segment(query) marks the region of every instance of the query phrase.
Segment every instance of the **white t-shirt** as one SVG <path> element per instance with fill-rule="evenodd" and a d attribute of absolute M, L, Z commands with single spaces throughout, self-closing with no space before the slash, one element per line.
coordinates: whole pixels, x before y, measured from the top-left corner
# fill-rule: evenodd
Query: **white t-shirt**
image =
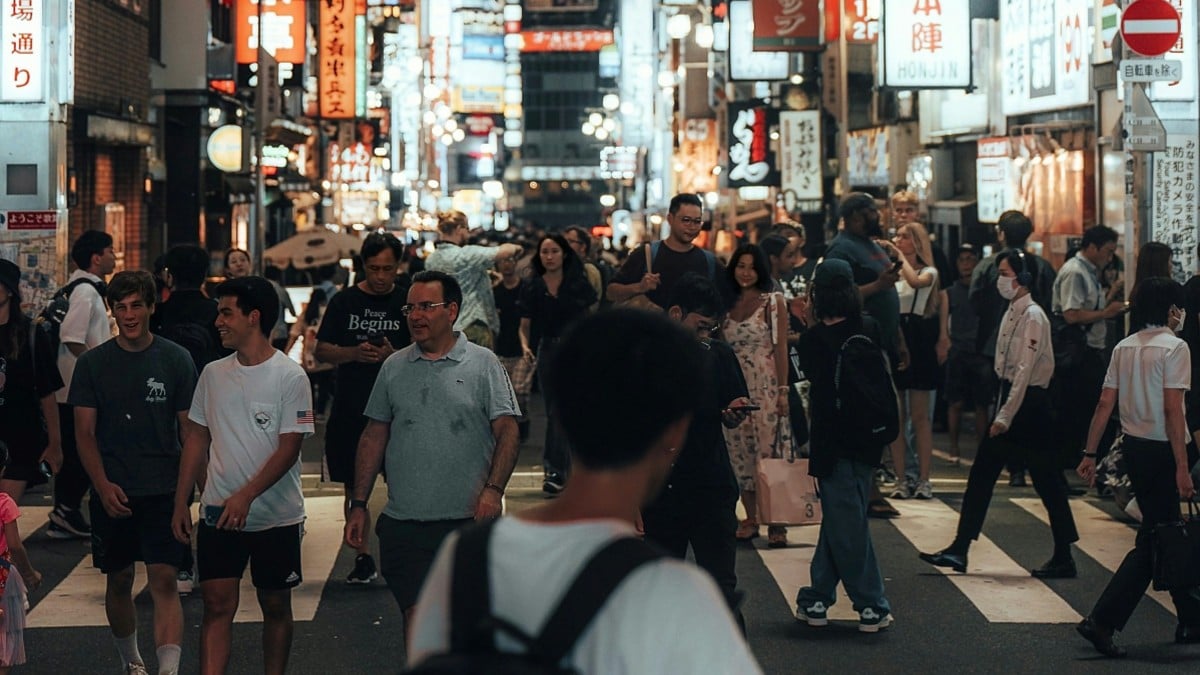
<path fill-rule="evenodd" d="M 1142 329 L 1119 342 L 1114 349 L 1103 387 L 1118 390 L 1120 420 L 1123 432 L 1134 437 L 1158 441 L 1167 441 L 1163 389 L 1190 389 L 1191 365 L 1190 352 L 1187 344 L 1166 327 Z"/>
<path fill-rule="evenodd" d="M 68 310 L 59 328 L 60 343 L 57 363 L 64 386 L 55 393 L 57 403 L 66 403 L 77 358 L 65 345 L 69 342 L 83 344 L 90 350 L 112 338 L 113 334 L 104 300 L 92 284 L 82 283 L 73 289 L 69 298 Z M 99 277 L 83 270 L 75 270 L 68 279 L 68 284 L 81 277 L 97 283 L 104 281 Z"/>
<path fill-rule="evenodd" d="M 313 434 L 314 426 L 310 384 L 303 368 L 277 350 L 269 360 L 254 366 L 245 366 L 238 362 L 236 353 L 211 363 L 205 367 L 199 379 L 189 414 L 191 420 L 209 429 L 212 439 L 207 468 L 207 483 L 200 500 L 203 505 L 220 505 L 255 476 L 278 449 L 280 435 L 286 433 Z M 257 531 L 301 523 L 305 517 L 301 480 L 300 457 L 282 478 L 252 502 L 244 531 Z"/>
<path fill-rule="evenodd" d="M 681 560 L 664 559 L 643 565 L 623 580 L 563 661 L 585 675 L 717 673 L 732 674 L 761 673 L 714 582 L 701 570 Z M 536 636 L 586 562 L 609 541 L 635 533 L 631 525 L 613 520 L 595 520 L 561 524 L 534 523 L 515 518 L 503 518 L 493 530 L 489 553 L 489 577 L 493 614 L 508 621 L 530 636 Z M 415 664 L 433 654 L 445 652 L 449 647 L 449 596 L 457 533 L 443 543 L 417 602 L 409 663 Z M 521 652 L 524 647 L 505 634 L 497 636 L 497 647 L 504 652 Z"/>
<path fill-rule="evenodd" d="M 930 285 L 915 289 L 902 277 L 895 282 L 895 287 L 898 295 L 901 314 L 911 314 L 922 317 L 926 316 L 927 308 L 934 291 L 937 287 L 938 274 L 935 267 L 929 266 L 918 271 L 918 276 L 930 273 L 934 276 Z"/>

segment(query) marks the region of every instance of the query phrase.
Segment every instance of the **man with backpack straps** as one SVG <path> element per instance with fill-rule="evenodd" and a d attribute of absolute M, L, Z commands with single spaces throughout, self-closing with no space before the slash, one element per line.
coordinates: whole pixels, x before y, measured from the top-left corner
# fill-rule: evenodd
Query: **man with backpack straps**
<path fill-rule="evenodd" d="M 77 268 L 69 277 L 67 287 L 71 288 L 68 297 L 69 304 L 58 328 L 59 345 L 57 363 L 64 385 L 57 393 L 64 464 L 54 480 L 54 505 L 47 534 L 52 538 L 65 539 L 74 537 L 89 538 L 92 530 L 80 510 L 82 499 L 91 484 L 80 462 L 76 440 L 73 406 L 67 405 L 67 397 L 78 357 L 112 338 L 112 331 L 106 306 L 103 297 L 104 277 L 113 272 L 116 262 L 111 234 L 96 230 L 87 230 L 72 245 L 71 257 Z"/>
<path fill-rule="evenodd" d="M 844 260 L 827 258 L 817 266 L 810 287 L 812 301 L 802 300 L 801 316 L 808 328 L 796 346 L 802 369 L 810 379 L 810 474 L 819 480 L 822 511 L 821 529 L 811 565 L 811 585 L 798 590 L 796 619 L 817 628 L 828 624 L 827 612 L 836 600 L 836 586 L 840 581 L 860 615 L 859 632 L 873 633 L 891 626 L 893 620 L 868 527 L 868 503 L 874 473 L 885 447 L 899 435 L 898 403 L 880 340 L 879 325 L 870 317 L 864 317 L 862 300 L 851 265 Z"/>
<path fill-rule="evenodd" d="M 184 244 L 173 247 L 166 253 L 166 271 L 170 282 L 171 296 L 156 309 L 151 319 L 151 329 L 153 333 L 164 337 L 185 348 L 192 357 L 197 373 L 201 372 L 207 364 L 228 354 L 221 346 L 220 337 L 215 325 L 217 314 L 217 302 L 205 296 L 201 289 L 210 265 L 210 254 L 200 246 Z"/>
<path fill-rule="evenodd" d="M 528 672 L 561 672 L 569 667 L 580 673 L 761 673 L 711 578 L 685 561 L 656 557 L 634 538 L 637 512 L 665 483 L 707 385 L 704 373 L 695 367 L 703 351 L 696 337 L 665 317 L 643 311 L 616 309 L 584 318 L 560 343 L 560 356 L 577 365 L 554 376 L 548 389 L 572 449 L 573 471 L 562 494 L 552 502 L 497 521 L 488 537 L 481 538 L 473 529 L 450 535 L 442 546 L 417 603 L 409 657 L 416 673 L 455 672 L 446 662 L 458 659 L 457 672 L 483 673 L 516 659 L 528 663 Z M 595 588 L 594 604 L 556 612 L 555 606 L 578 578 Z M 489 590 L 477 595 L 459 571 L 485 570 Z M 495 656 L 529 652 L 516 633 L 544 638 L 536 656 Z M 461 601 L 479 595 L 490 598 L 484 607 L 460 611 Z M 582 622 L 586 626 L 575 641 L 571 631 L 553 632 Z M 486 568 L 480 551 L 467 555 L 464 547 L 480 547 L 486 548 Z M 611 563 L 588 564 L 596 555 L 613 556 Z M 613 542 L 628 551 L 611 553 Z M 620 414 L 622 425 L 608 422 Z"/>

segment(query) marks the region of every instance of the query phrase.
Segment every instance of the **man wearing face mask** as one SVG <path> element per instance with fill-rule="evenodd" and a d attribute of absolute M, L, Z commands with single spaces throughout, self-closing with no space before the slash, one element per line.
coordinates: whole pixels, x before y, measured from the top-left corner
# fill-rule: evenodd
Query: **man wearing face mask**
<path fill-rule="evenodd" d="M 1054 554 L 1045 565 L 1031 571 L 1036 578 L 1074 578 L 1077 574 L 1070 547 L 1078 536 L 1066 492 L 1055 465 L 1054 441 L 1045 430 L 1054 428 L 1054 417 L 1048 387 L 1054 371 L 1054 358 L 1050 340 L 1050 324 L 1045 312 L 1030 296 L 1034 265 L 1020 249 L 1012 249 L 997 256 L 997 292 L 1010 302 L 999 329 L 993 368 L 1000 379 L 999 406 L 986 439 L 982 440 L 970 473 L 963 501 L 956 537 L 949 547 L 937 553 L 921 553 L 919 558 L 934 565 L 966 573 L 968 547 L 980 534 L 996 481 L 1007 460 L 1014 455 L 1025 461 L 1035 488 L 1048 513 L 1054 544 Z"/>

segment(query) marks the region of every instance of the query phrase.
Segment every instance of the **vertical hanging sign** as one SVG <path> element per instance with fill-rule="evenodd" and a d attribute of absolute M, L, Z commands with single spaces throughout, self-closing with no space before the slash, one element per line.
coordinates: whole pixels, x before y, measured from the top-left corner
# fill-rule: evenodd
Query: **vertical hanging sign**
<path fill-rule="evenodd" d="M 820 110 L 779 112 L 781 190 L 796 200 L 820 200 L 823 195 Z"/>
<path fill-rule="evenodd" d="M 913 2 L 884 3 L 882 19 L 882 46 L 880 50 L 882 86 L 908 89 L 965 88 L 972 84 L 970 11 L 968 3 L 957 0 L 917 0 Z"/>
<path fill-rule="evenodd" d="M 775 113 L 761 99 L 743 102 L 730 103 L 728 107 L 729 130 L 728 137 L 728 160 L 727 185 L 731 188 L 755 186 L 775 186 L 779 184 L 774 153 L 771 149 L 770 130 Z"/>
<path fill-rule="evenodd" d="M 824 9 L 820 0 L 753 0 L 753 51 L 815 51 L 822 46 L 824 35 Z"/>
<path fill-rule="evenodd" d="M 0 13 L 0 35 L 3 39 L 0 45 L 0 74 L 2 78 L 0 85 L 0 102 L 35 102 L 44 100 L 46 84 L 46 42 L 44 25 L 46 20 L 44 0 L 8 0 Z"/>
<path fill-rule="evenodd" d="M 319 75 L 318 92 L 320 117 L 328 119 L 350 119 L 355 117 L 357 101 L 357 71 L 356 0 L 319 0 Z"/>

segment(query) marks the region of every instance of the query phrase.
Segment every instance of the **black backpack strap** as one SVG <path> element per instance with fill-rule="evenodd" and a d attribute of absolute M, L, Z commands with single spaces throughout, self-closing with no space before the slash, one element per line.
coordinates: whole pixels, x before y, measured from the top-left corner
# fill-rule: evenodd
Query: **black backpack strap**
<path fill-rule="evenodd" d="M 460 531 L 455 550 L 450 591 L 451 651 L 458 653 L 469 653 L 494 650 L 491 630 L 484 630 L 490 623 L 491 607 L 488 574 L 488 548 L 492 531 L 497 521 L 491 520 L 484 523 L 467 527 Z"/>
<path fill-rule="evenodd" d="M 653 546 L 637 538 L 623 537 L 608 544 L 592 557 L 569 588 L 534 642 L 531 657 L 548 666 L 555 666 L 566 656 L 611 595 L 627 576 L 643 564 L 659 559 L 664 555 Z"/>

